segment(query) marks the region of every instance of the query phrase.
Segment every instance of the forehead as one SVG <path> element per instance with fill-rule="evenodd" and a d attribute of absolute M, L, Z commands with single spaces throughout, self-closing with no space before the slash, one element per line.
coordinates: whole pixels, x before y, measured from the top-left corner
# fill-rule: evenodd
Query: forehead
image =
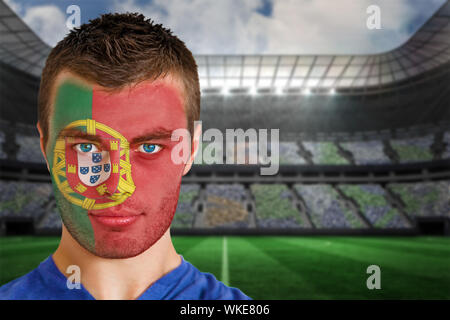
<path fill-rule="evenodd" d="M 60 129 L 76 120 L 90 118 L 102 123 L 118 131 L 127 138 L 132 138 L 152 130 L 163 128 L 167 130 L 173 130 L 187 127 L 187 121 L 184 106 L 184 99 L 182 87 L 179 82 L 169 77 L 152 81 L 145 81 L 117 90 L 112 91 L 98 85 L 90 83 L 70 74 L 66 74 L 55 82 L 55 95 L 52 121 L 54 129 Z"/>

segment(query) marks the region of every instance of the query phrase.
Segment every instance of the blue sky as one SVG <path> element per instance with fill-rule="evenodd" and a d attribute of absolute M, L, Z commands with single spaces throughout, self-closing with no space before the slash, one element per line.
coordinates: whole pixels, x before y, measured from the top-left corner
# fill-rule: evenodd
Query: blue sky
<path fill-rule="evenodd" d="M 377 53 L 390 50 L 403 44 L 446 0 L 239 0 L 95 0 L 6 0 L 12 9 L 48 44 L 53 45 L 63 38 L 68 30 L 65 25 L 67 7 L 74 4 L 79 6 L 81 11 L 81 23 L 85 23 L 103 13 L 110 12 L 140 12 L 159 23 L 162 23 L 180 37 L 195 54 L 358 54 Z M 381 30 L 369 30 L 365 24 L 368 17 L 366 10 L 369 5 L 379 5 L 381 16 Z"/>

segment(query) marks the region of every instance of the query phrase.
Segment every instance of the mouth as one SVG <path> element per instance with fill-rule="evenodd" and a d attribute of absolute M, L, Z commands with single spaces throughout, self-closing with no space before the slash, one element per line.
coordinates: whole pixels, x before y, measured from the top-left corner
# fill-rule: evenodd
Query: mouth
<path fill-rule="evenodd" d="M 95 221 L 104 226 L 109 227 L 126 227 L 131 225 L 137 221 L 144 213 L 134 213 L 123 211 L 122 210 L 118 212 L 106 212 L 108 211 L 102 212 L 97 211 L 95 212 L 88 212 L 89 216 Z"/>

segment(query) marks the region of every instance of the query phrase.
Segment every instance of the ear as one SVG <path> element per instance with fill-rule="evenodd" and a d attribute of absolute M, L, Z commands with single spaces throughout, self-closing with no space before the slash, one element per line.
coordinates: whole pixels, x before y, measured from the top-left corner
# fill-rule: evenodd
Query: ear
<path fill-rule="evenodd" d="M 187 174 L 191 168 L 194 161 L 196 155 L 198 151 L 201 137 L 202 129 L 201 121 L 200 121 L 195 124 L 194 132 L 194 136 L 192 140 L 193 146 L 191 150 L 191 154 L 189 159 L 185 166 L 183 173 L 183 176 Z"/>
<path fill-rule="evenodd" d="M 37 124 L 37 128 L 40 136 L 40 145 L 41 151 L 43 155 L 47 165 L 48 170 L 50 173 L 49 165 L 47 159 L 44 143 L 44 138 L 40 124 L 38 120 Z"/>

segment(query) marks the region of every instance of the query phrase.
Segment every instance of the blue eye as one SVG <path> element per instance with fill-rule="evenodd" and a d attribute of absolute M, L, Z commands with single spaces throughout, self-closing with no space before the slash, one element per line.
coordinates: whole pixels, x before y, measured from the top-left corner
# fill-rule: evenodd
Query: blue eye
<path fill-rule="evenodd" d="M 146 143 L 139 146 L 139 151 L 149 154 L 159 152 L 161 148 L 161 146 L 154 144 L 146 144 Z"/>
<path fill-rule="evenodd" d="M 80 144 L 80 148 L 83 152 L 87 152 L 91 151 L 92 147 L 92 145 L 90 144 Z"/>
<path fill-rule="evenodd" d="M 76 145 L 76 149 L 81 152 L 85 153 L 89 152 L 93 152 L 98 151 L 97 147 L 94 144 L 90 143 L 81 143 Z"/>

